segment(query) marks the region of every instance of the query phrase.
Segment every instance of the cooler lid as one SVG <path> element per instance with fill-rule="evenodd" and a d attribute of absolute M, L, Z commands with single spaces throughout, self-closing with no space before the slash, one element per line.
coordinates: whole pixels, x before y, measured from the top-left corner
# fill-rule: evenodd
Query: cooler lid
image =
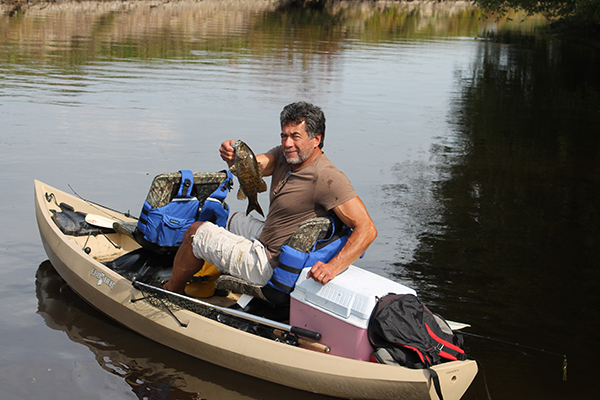
<path fill-rule="evenodd" d="M 381 276 L 354 266 L 351 266 L 324 286 L 312 279 L 305 278 L 310 268 L 304 268 L 297 281 L 295 289 L 291 294 L 294 299 L 313 306 L 325 312 L 347 320 L 357 326 L 367 326 L 368 320 L 377 301 L 377 297 L 381 297 L 389 293 L 416 295 L 416 291 L 408 287 Z"/>

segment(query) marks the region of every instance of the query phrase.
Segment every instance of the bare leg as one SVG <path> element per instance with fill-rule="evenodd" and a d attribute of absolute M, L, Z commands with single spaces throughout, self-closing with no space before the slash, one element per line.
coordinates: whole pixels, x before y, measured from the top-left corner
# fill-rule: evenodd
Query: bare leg
<path fill-rule="evenodd" d="M 184 239 L 175 256 L 172 276 L 170 280 L 164 284 L 163 288 L 176 293 L 183 294 L 185 290 L 186 284 L 204 265 L 204 260 L 196 258 L 193 253 L 192 246 L 193 237 L 202 222 L 194 222 L 185 233 Z"/>

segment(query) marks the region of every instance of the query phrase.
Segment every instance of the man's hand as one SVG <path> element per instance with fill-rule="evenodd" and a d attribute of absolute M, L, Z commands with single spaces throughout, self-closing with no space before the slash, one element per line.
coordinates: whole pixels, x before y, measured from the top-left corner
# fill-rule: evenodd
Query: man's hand
<path fill-rule="evenodd" d="M 331 273 L 328 267 L 328 265 L 320 261 L 318 261 L 310 270 L 307 275 L 307 279 L 312 277 L 316 281 L 324 285 L 335 277 L 335 274 Z"/>
<path fill-rule="evenodd" d="M 222 159 L 227 163 L 230 169 L 234 165 L 235 161 L 235 150 L 231 145 L 237 141 L 235 140 L 227 140 L 222 143 L 219 151 Z M 273 173 L 275 157 L 270 154 L 257 154 L 256 157 L 257 162 L 261 165 L 262 169 L 262 176 L 269 176 Z"/>
<path fill-rule="evenodd" d="M 236 140 L 227 140 L 222 143 L 220 149 L 219 149 L 221 157 L 228 165 L 230 167 L 234 165 L 235 159 L 235 150 L 232 146 L 232 144 L 236 142 Z"/>

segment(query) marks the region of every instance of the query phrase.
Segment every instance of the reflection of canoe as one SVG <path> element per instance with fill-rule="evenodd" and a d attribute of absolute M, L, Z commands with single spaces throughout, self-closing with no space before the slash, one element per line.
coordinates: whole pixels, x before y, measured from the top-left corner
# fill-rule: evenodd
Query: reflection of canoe
<path fill-rule="evenodd" d="M 52 364 L 52 380 L 44 383 L 58 394 L 66 385 L 73 398 L 114 398 L 125 399 L 143 397 L 157 399 L 198 399 L 198 393 L 202 393 L 202 398 L 211 399 L 245 400 L 265 398 L 286 398 L 290 400 L 306 399 L 305 393 L 238 374 L 181 354 L 142 338 L 125 328 L 112 322 L 92 308 L 68 288 L 49 261 L 43 261 L 36 272 L 36 293 L 38 301 L 38 311 L 49 328 L 66 333 L 69 339 L 88 348 L 93 354 L 98 365 L 114 377 L 85 373 L 72 374 L 71 369 L 65 367 L 63 373 L 60 365 Z M 110 382 L 109 387 L 103 387 L 96 397 L 78 390 L 89 389 L 89 383 L 77 385 L 77 380 L 85 379 L 98 382 Z M 42 377 L 27 369 L 26 376 L 37 376 L 37 387 L 42 383 Z M 81 365 L 84 361 L 80 360 L 77 364 Z"/>
<path fill-rule="evenodd" d="M 172 314 L 145 301 L 131 301 L 142 297 L 142 293 L 133 287 L 131 282 L 103 264 L 139 247 L 130 237 L 109 231 L 96 235 L 64 235 L 52 218 L 52 210 L 57 210 L 60 203 L 66 203 L 81 213 L 102 214 L 119 221 L 130 222 L 134 220 L 116 212 L 88 202 L 37 181 L 35 185 L 36 216 L 44 248 L 55 269 L 74 290 L 97 309 L 133 330 L 155 341 L 208 362 L 266 380 L 307 391 L 339 397 L 373 399 L 437 399 L 428 371 L 365 362 L 304 349 L 239 330 L 185 309 L 173 309 Z M 459 399 L 478 373 L 475 361 L 459 361 L 441 364 L 434 367 L 439 377 L 445 399 Z"/>

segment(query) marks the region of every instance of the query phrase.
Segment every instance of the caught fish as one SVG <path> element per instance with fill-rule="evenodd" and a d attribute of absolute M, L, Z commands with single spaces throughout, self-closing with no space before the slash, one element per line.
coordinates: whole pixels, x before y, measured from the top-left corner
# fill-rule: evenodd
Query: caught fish
<path fill-rule="evenodd" d="M 235 150 L 235 157 L 234 164 L 230 169 L 232 173 L 236 174 L 240 184 L 240 188 L 237 195 L 238 200 L 243 200 L 248 198 L 249 202 L 246 214 L 248 215 L 252 210 L 256 210 L 264 218 L 264 214 L 258 202 L 258 193 L 267 191 L 267 184 L 262 178 L 262 169 L 256 159 L 255 155 L 248 145 L 238 139 L 232 146 Z"/>

